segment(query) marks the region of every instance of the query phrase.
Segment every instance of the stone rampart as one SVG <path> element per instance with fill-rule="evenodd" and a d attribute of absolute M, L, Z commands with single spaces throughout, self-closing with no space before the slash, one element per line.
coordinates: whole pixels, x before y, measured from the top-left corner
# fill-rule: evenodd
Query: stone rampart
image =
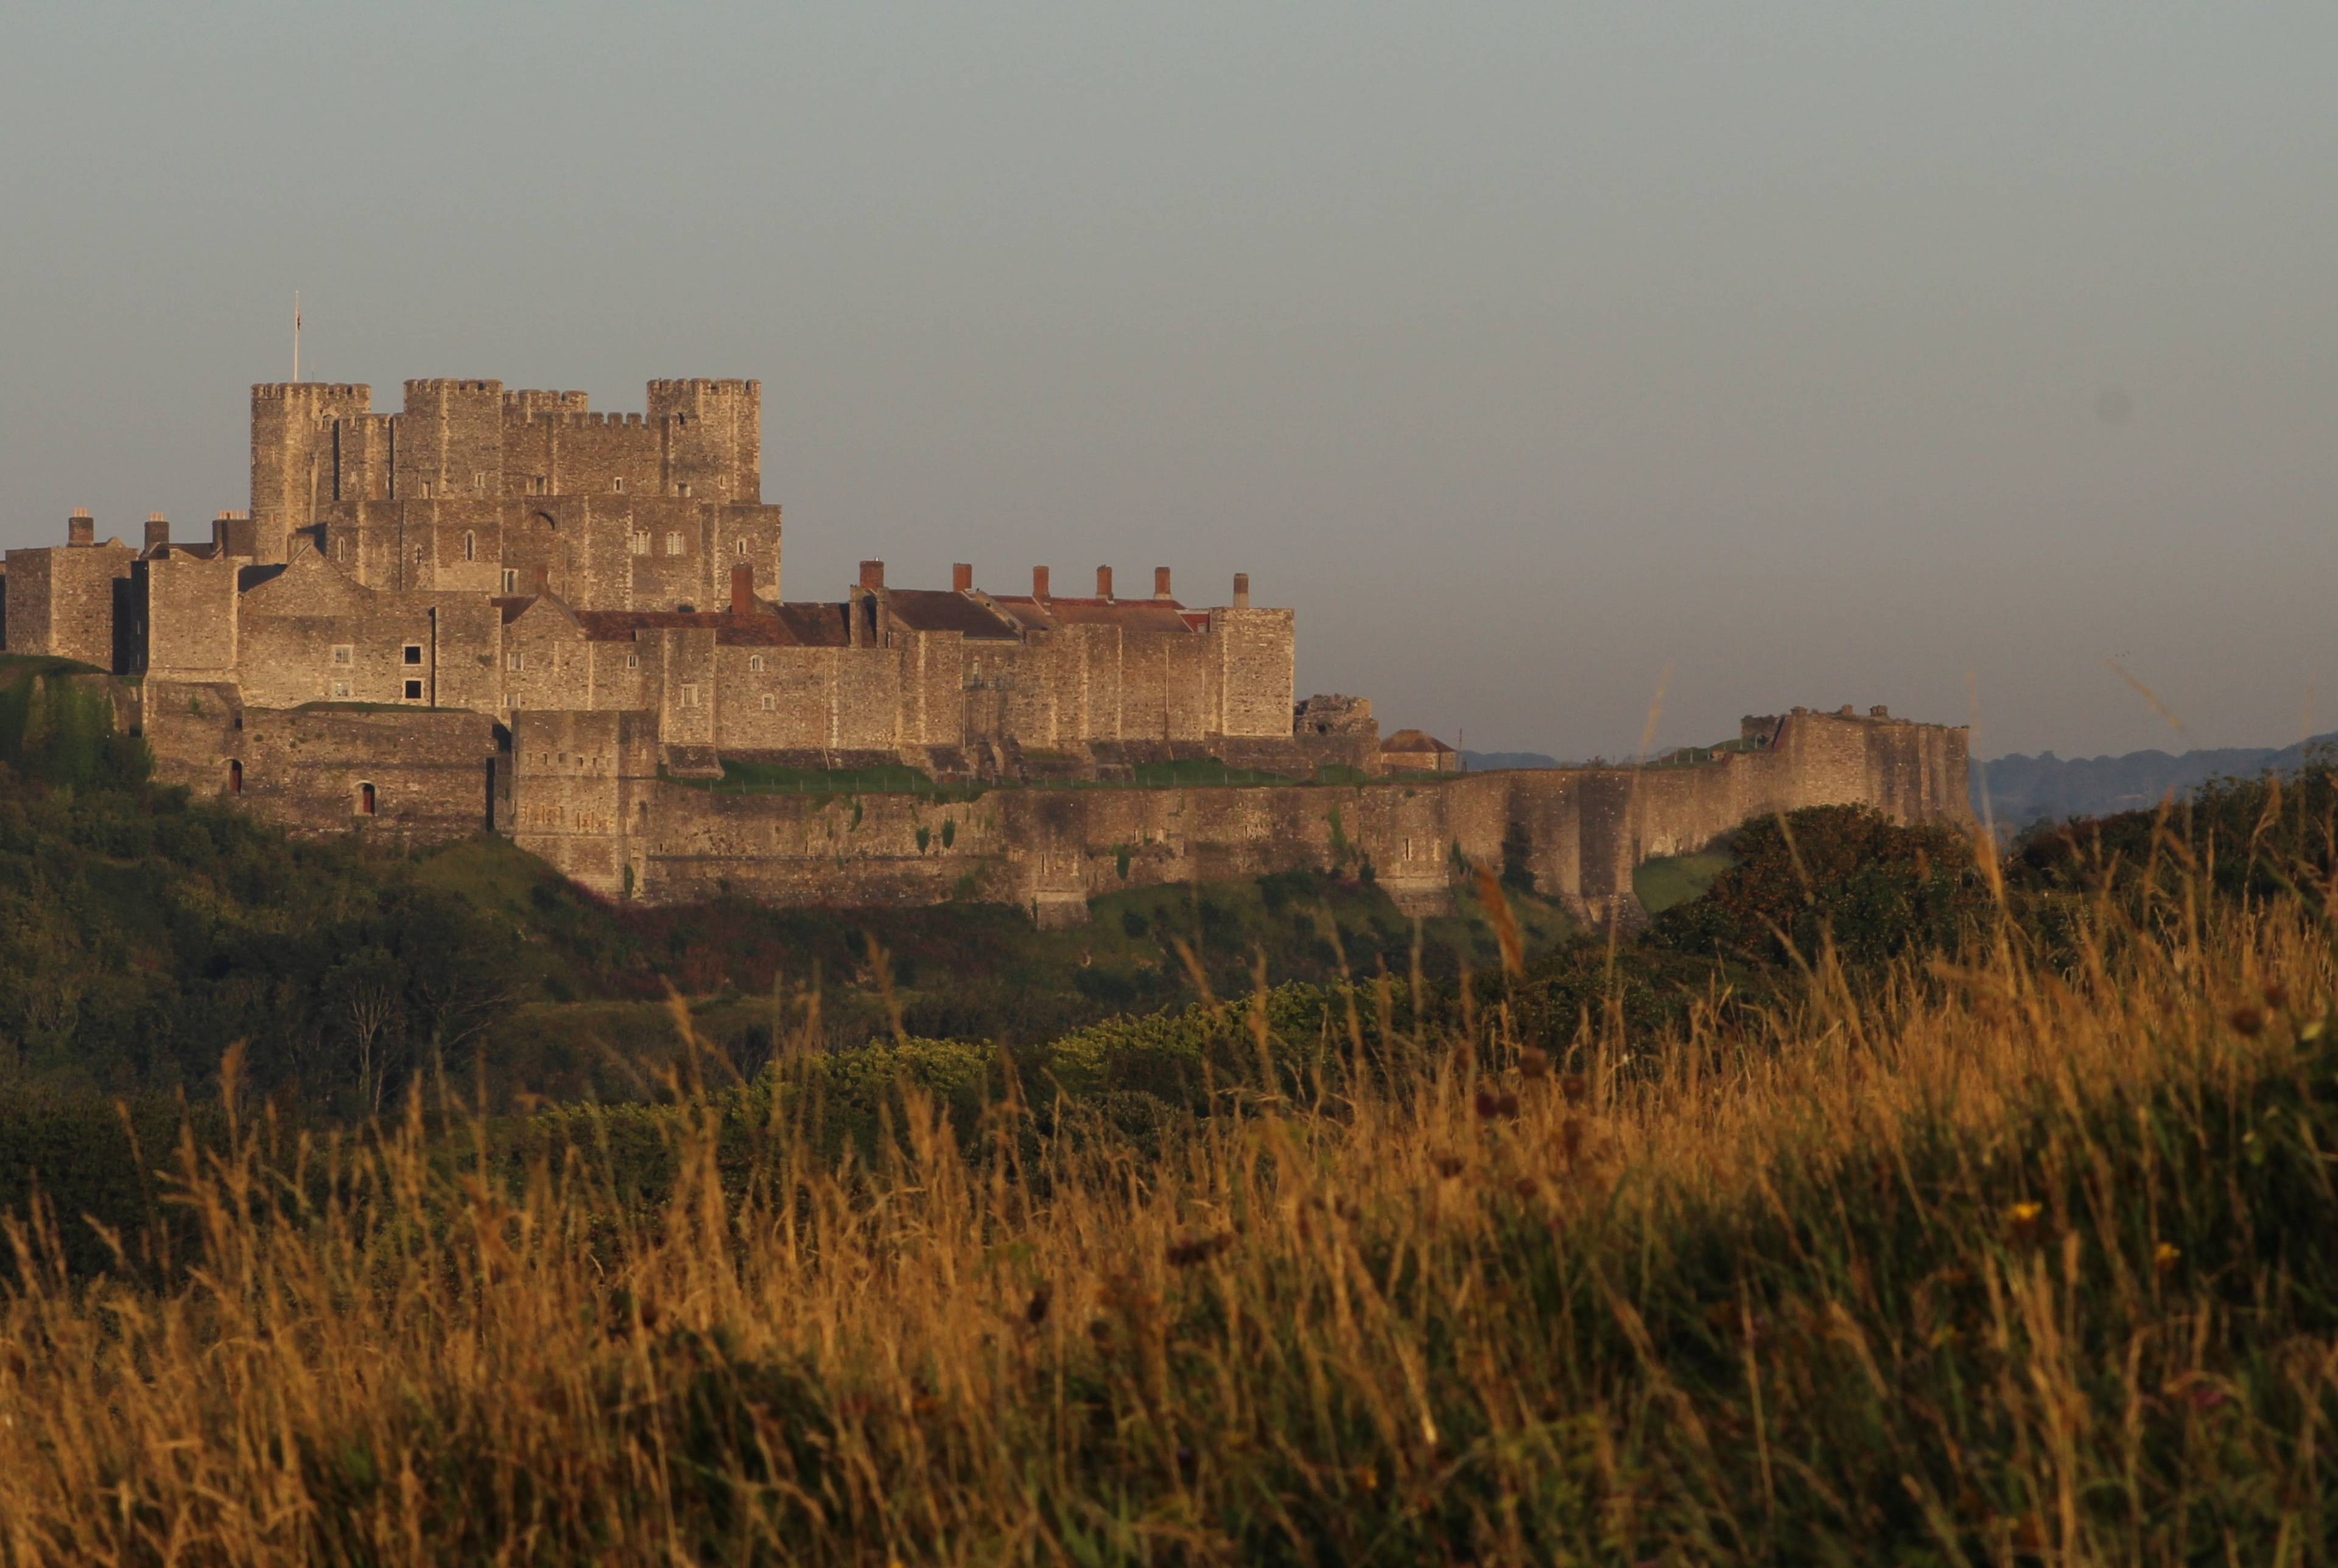
<path fill-rule="evenodd" d="M 1773 746 L 1670 766 L 1512 771 L 1332 786 L 997 789 L 968 802 L 941 804 L 909 794 L 730 793 L 659 775 L 649 714 L 521 714 L 515 721 L 518 840 L 587 886 L 655 901 L 686 901 L 726 890 L 780 903 L 848 906 L 969 898 L 1016 903 L 1048 924 L 1084 920 L 1088 899 L 1125 887 L 1244 877 L 1292 868 L 1369 869 L 1402 908 L 1422 913 L 1448 907 L 1458 874 L 1518 858 L 1540 891 L 1592 917 L 1637 916 L 1631 873 L 1645 859 L 1701 848 L 1749 818 L 1814 804 L 1865 803 L 1898 819 L 1964 821 L 1964 731 L 1881 719 L 1797 713 L 1780 722 Z"/>

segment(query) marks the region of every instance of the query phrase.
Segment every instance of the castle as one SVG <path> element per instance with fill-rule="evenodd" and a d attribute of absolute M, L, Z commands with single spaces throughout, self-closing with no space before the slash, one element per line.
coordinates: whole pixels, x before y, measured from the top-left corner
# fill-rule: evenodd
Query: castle
<path fill-rule="evenodd" d="M 74 514 L 64 545 L 6 552 L 0 622 L 7 652 L 64 658 L 113 673 L 123 721 L 146 737 L 163 779 L 224 794 L 302 830 L 388 829 L 424 838 L 496 830 L 612 896 L 682 898 L 728 887 L 800 903 L 1007 898 L 1050 920 L 1084 918 L 1086 897 L 1112 885 L 1358 860 L 1403 900 L 1435 906 L 1459 863 L 1500 857 L 1528 864 L 1546 889 L 1591 910 L 1628 903 L 1632 865 L 1707 839 L 1754 813 L 1824 799 L 1862 799 L 1908 819 L 1964 813 L 1964 732 L 1849 711 L 1748 720 L 1738 741 L 1693 766 L 1464 776 L 1414 731 L 1384 757 L 1369 702 L 1340 696 L 1295 701 L 1293 612 L 1255 605 L 1241 574 L 1225 605 L 1188 608 L 1156 567 L 1149 593 L 1122 598 L 1106 566 L 1088 596 L 1057 596 L 1043 566 L 1022 593 L 982 588 L 961 563 L 948 590 L 895 587 L 872 560 L 838 601 L 781 597 L 781 508 L 761 500 L 760 383 L 713 378 L 652 381 L 644 415 L 592 413 L 583 393 L 506 389 L 496 380 L 409 380 L 400 413 L 374 413 L 367 386 L 288 382 L 252 387 L 250 509 L 220 514 L 207 541 L 178 543 L 157 514 L 133 548 Z M 877 779 L 909 769 L 926 788 L 758 791 L 754 779 Z M 1198 762 L 1250 782 L 1203 789 L 1174 781 Z"/>

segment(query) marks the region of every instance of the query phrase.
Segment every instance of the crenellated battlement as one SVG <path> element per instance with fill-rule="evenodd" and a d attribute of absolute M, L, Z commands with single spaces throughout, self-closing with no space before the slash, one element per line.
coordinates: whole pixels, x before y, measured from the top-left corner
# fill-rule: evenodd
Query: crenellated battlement
<path fill-rule="evenodd" d="M 589 394 L 580 390 L 518 389 L 506 392 L 502 401 L 506 417 L 541 413 L 583 413 L 589 408 Z"/>
<path fill-rule="evenodd" d="M 254 401 L 319 404 L 338 404 L 354 402 L 362 407 L 370 407 L 370 385 L 309 382 L 257 383 L 251 387 Z"/>
<path fill-rule="evenodd" d="M 498 379 L 418 378 L 404 381 L 405 395 L 410 402 L 418 395 L 423 397 L 491 394 L 502 396 L 504 384 Z"/>
<path fill-rule="evenodd" d="M 653 398 L 695 394 L 717 394 L 732 396 L 760 396 L 761 380 L 752 378 L 654 378 L 648 383 L 648 392 Z"/>

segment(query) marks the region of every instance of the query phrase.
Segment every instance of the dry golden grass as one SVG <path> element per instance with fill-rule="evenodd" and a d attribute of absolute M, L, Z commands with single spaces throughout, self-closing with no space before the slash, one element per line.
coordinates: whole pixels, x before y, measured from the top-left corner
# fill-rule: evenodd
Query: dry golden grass
<path fill-rule="evenodd" d="M 697 1096 L 670 1114 L 677 1180 L 657 1205 L 624 1201 L 589 1147 L 516 1171 L 486 1126 L 460 1159 L 422 1121 L 272 1154 L 264 1123 L 224 1156 L 180 1156 L 200 1242 L 172 1289 L 62 1276 L 38 1228 L 14 1231 L 25 1278 L 0 1307 L 0 1553 L 12 1563 L 884 1562 L 2310 1562 L 2333 1552 L 2328 1419 L 2338 1411 L 2332 1262 L 2333 1059 L 2321 1021 L 2334 979 L 2328 933 L 2282 908 L 2215 916 L 2050 975 L 2007 947 L 1860 999 L 1823 968 L 1807 1007 L 1751 1035 L 1589 1042 L 1568 1061 L 1511 1049 L 1490 1004 L 1469 1039 L 1410 1040 L 1358 1016 L 1344 1071 L 1314 1103 L 1232 1089 L 1150 1161 L 1090 1129 L 1001 1102 L 964 1148 L 937 1103 L 905 1085 L 874 1161 L 814 1157 L 803 1096 Z M 767 1118 L 743 1163 L 721 1122 Z"/>

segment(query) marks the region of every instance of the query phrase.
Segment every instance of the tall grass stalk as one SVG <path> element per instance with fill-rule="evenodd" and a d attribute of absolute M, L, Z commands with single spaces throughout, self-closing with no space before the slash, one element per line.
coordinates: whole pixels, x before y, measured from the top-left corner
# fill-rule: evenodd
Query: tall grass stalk
<path fill-rule="evenodd" d="M 515 1162 L 507 1127 L 409 1113 L 363 1134 L 310 1137 L 247 1116 L 224 1153 L 177 1152 L 174 1199 L 195 1221 L 192 1253 L 164 1260 L 125 1236 L 117 1276 L 71 1277 L 58 1262 L 61 1214 L 12 1222 L 18 1281 L 0 1301 L 0 1552 L 10 1563 L 1111 1562 L 2326 1562 L 2338 1537 L 2329 1423 L 2338 1413 L 2338 1103 L 2330 934 L 2292 904 L 2192 906 L 2166 936 L 2095 946 L 2054 971 L 2007 943 L 1855 987 L 1821 954 L 1803 1004 L 1747 1028 L 1704 1012 L 1681 1039 L 1626 1040 L 1610 1024 L 1558 1061 L 1513 1048 L 1492 986 L 1464 1037 L 1392 1036 L 1387 1001 L 1348 1013 L 1339 1070 L 1297 1097 L 1236 1083 L 1146 1154 L 1064 1102 L 1001 1099 L 969 1128 L 903 1083 L 871 1154 L 819 1155 L 817 1095 L 687 1089 L 667 1118 L 673 1188 L 643 1202 L 585 1135 Z M 1266 1052 L 1262 1008 L 1232 1002 L 1227 1028 Z M 763 1119 L 738 1159 L 741 1108 Z"/>

